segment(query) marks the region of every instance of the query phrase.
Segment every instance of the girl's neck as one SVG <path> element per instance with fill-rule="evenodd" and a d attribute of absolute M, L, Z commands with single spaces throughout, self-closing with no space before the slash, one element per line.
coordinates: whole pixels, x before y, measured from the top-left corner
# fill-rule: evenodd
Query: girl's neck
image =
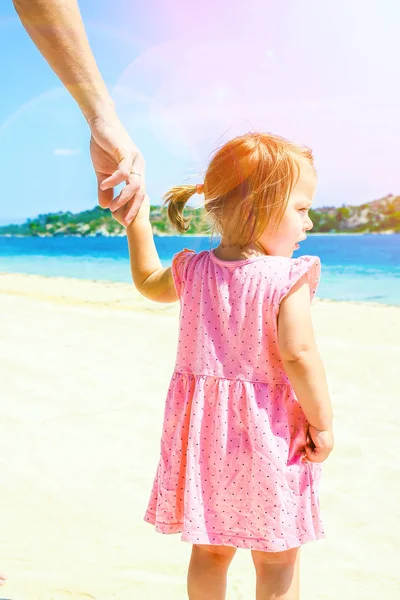
<path fill-rule="evenodd" d="M 220 244 L 214 251 L 215 256 L 220 259 L 226 261 L 233 261 L 256 257 L 259 256 L 265 256 L 267 255 L 263 248 L 256 243 L 251 244 L 247 246 L 242 247 L 238 245 L 226 244 L 221 240 Z"/>

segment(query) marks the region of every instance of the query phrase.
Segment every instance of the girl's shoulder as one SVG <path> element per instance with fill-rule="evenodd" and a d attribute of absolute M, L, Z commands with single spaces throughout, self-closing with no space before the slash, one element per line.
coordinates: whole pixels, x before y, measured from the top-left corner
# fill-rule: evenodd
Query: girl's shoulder
<path fill-rule="evenodd" d="M 275 257 L 281 259 L 277 264 L 279 278 L 280 282 L 279 291 L 279 303 L 287 295 L 292 287 L 306 274 L 310 290 L 310 300 L 314 299 L 321 277 L 321 261 L 318 256 L 310 255 L 304 255 L 296 258 L 288 257 Z"/>
<path fill-rule="evenodd" d="M 264 273 L 271 281 L 276 289 L 277 295 L 280 303 L 290 290 L 302 276 L 306 274 L 310 289 L 310 298 L 313 299 L 317 290 L 321 276 L 321 262 L 319 256 L 309 255 L 304 255 L 296 258 L 280 256 L 273 256 L 257 257 L 252 259 L 234 262 L 230 264 L 225 262 L 225 266 L 235 267 L 247 264 L 253 265 L 256 270 Z M 184 248 L 173 256 L 171 268 L 178 295 L 180 295 L 185 281 L 195 267 L 198 261 L 213 259 L 213 255 L 211 251 L 205 250 L 199 252 L 186 248 Z"/>
<path fill-rule="evenodd" d="M 299 257 L 271 256 L 260 257 L 260 260 L 255 259 L 255 268 L 267 279 L 268 279 L 274 290 L 274 297 L 280 303 L 302 276 L 306 275 L 310 289 L 310 299 L 313 299 L 317 290 L 321 276 L 321 262 L 319 256 L 309 255 L 304 255 Z"/>
<path fill-rule="evenodd" d="M 186 279 L 188 266 L 190 262 L 195 256 L 199 256 L 200 253 L 197 253 L 193 250 L 187 248 L 183 248 L 182 250 L 178 252 L 173 255 L 171 265 L 171 269 L 175 287 L 179 297 L 181 294 L 183 285 Z"/>

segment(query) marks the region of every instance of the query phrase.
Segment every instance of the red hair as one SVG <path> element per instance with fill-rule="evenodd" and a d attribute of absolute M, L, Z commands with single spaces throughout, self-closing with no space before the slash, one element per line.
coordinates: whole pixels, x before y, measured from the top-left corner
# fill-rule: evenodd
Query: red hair
<path fill-rule="evenodd" d="M 216 231 L 230 244 L 243 247 L 255 242 L 261 236 L 267 225 L 278 228 L 286 208 L 290 194 L 300 175 L 301 162 L 305 160 L 314 166 L 313 153 L 308 147 L 295 144 L 279 136 L 266 133 L 248 133 L 231 140 L 218 149 L 207 167 L 204 182 L 204 188 L 206 217 Z M 187 201 L 199 188 L 195 185 L 185 185 L 171 188 L 164 196 L 164 205 L 168 203 L 168 217 L 175 228 L 182 233 L 188 230 L 189 222 L 183 218 L 183 210 Z"/>

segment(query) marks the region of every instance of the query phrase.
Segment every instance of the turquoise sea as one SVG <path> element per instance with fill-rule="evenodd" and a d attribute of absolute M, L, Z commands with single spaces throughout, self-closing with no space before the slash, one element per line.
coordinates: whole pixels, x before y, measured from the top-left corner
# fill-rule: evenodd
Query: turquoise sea
<path fill-rule="evenodd" d="M 400 235 L 327 235 L 311 234 L 293 255 L 295 257 L 307 254 L 320 256 L 322 266 L 322 277 L 316 297 L 337 300 L 349 300 L 396 305 L 400 305 Z M 125 282 L 131 282 L 127 244 L 126 237 L 66 237 L 58 236 L 53 238 L 23 237 L 0 237 L 0 272 L 23 273 Z M 170 265 L 173 254 L 185 247 L 200 251 L 218 246 L 218 238 L 185 235 L 183 236 L 155 236 L 155 241 L 163 266 Z"/>

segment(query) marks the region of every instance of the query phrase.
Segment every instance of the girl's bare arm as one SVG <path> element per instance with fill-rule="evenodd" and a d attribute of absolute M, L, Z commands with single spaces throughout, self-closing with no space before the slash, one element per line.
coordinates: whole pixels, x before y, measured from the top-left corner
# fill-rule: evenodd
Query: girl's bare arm
<path fill-rule="evenodd" d="M 150 212 L 149 198 L 146 195 L 137 218 L 126 228 L 129 248 L 130 263 L 133 282 L 140 293 L 151 300 L 164 303 L 176 302 L 178 299 L 173 280 L 171 267 L 163 268 L 155 245 L 149 216 Z"/>
<path fill-rule="evenodd" d="M 293 286 L 289 294 L 281 301 L 278 318 L 278 340 L 281 357 L 285 371 L 291 383 L 297 398 L 309 423 L 319 430 L 332 430 L 333 414 L 324 367 L 315 341 L 311 317 L 310 291 L 306 274 Z"/>

